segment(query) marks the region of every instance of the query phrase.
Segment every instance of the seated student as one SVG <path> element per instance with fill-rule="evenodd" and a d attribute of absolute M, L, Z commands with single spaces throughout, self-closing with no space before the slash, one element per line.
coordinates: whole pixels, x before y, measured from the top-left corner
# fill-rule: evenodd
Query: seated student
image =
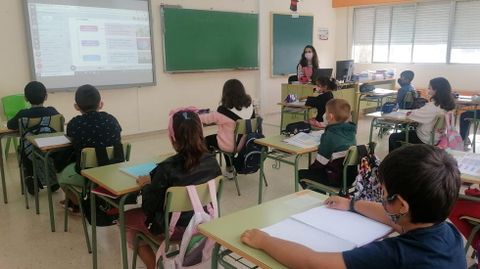
<path fill-rule="evenodd" d="M 436 116 L 443 115 L 452 110 L 455 109 L 455 103 L 452 95 L 450 83 L 443 77 L 431 79 L 428 88 L 428 94 L 430 97 L 430 102 L 421 108 L 407 113 L 407 118 L 419 123 L 416 130 L 410 130 L 408 133 L 409 139 L 409 143 L 414 144 L 431 144 L 431 133 L 435 123 Z M 394 133 L 389 136 L 389 152 L 391 152 L 402 145 L 401 142 L 405 140 L 407 133 L 403 132 L 399 133 Z M 440 139 L 440 133 L 436 132 L 434 136 L 434 144 L 436 145 Z"/>
<path fill-rule="evenodd" d="M 350 116 L 351 108 L 347 101 L 342 99 L 332 99 L 326 103 L 326 118 L 328 124 L 321 138 L 316 159 L 310 166 L 309 169 L 305 169 L 299 170 L 299 179 L 310 179 L 329 186 L 340 187 L 342 182 L 343 168 L 343 161 L 347 151 L 350 146 L 356 145 L 356 125 L 350 122 L 347 122 Z M 352 172 L 357 172 L 355 167 Z M 352 175 L 352 182 L 354 178 Z"/>
<path fill-rule="evenodd" d="M 379 168 L 379 177 L 384 189 L 383 203 L 360 200 L 350 200 L 337 196 L 328 198 L 325 203 L 328 207 L 345 211 L 352 211 L 390 226 L 401 235 L 383 239 L 348 251 L 333 253 L 324 253 L 316 252 L 301 245 L 272 237 L 259 230 L 249 230 L 242 234 L 241 239 L 245 244 L 264 251 L 289 268 L 370 269 L 399 269 L 404 268 L 427 269 L 466 269 L 466 262 L 462 237 L 453 225 L 445 221 L 458 197 L 460 185 L 460 174 L 455 160 L 445 151 L 429 145 L 410 145 L 392 152 L 384 159 Z"/>
<path fill-rule="evenodd" d="M 323 128 L 326 124 L 324 118 L 326 103 L 330 100 L 334 98 L 332 91 L 336 90 L 337 88 L 336 80 L 333 77 L 332 79 L 324 77 L 319 77 L 316 82 L 317 87 L 316 90 L 319 94 L 318 96 L 311 96 L 307 97 L 305 104 L 306 106 L 315 107 L 317 111 L 317 115 L 314 119 L 310 119 L 309 122 L 312 126 L 319 128 Z"/>
<path fill-rule="evenodd" d="M 471 144 L 471 142 L 469 138 L 469 133 L 471 121 L 466 119 L 473 119 L 475 115 L 474 116 L 475 111 L 474 110 L 470 110 L 462 113 L 461 112 L 460 119 L 460 124 L 459 122 L 460 128 L 460 134 L 464 142 L 465 146 L 465 150 L 468 150 L 468 148 Z M 480 119 L 480 110 L 476 110 L 477 119 Z"/>
<path fill-rule="evenodd" d="M 470 223 L 466 220 L 461 220 L 460 218 L 465 216 L 480 219 L 480 204 L 479 202 L 463 199 L 458 199 L 455 204 L 449 217 L 450 220 L 457 228 L 463 235 L 465 238 L 469 238 L 470 234 L 474 227 L 474 225 Z M 474 238 L 471 244 L 477 253 L 477 267 L 473 268 L 480 268 L 480 262 L 479 264 L 480 257 L 478 256 L 480 249 L 480 235 L 478 232 Z M 473 196 L 477 198 L 480 197 L 480 190 L 471 188 L 465 191 L 465 195 Z"/>
<path fill-rule="evenodd" d="M 411 83 L 413 80 L 414 76 L 414 72 L 409 70 L 405 70 L 400 74 L 400 78 L 397 81 L 398 83 L 401 87 L 398 91 L 396 100 L 397 104 L 400 109 L 411 109 L 413 106 L 413 102 L 411 103 L 406 103 L 405 100 L 407 93 L 412 93 L 414 98 L 418 98 L 415 88 Z"/>
<path fill-rule="evenodd" d="M 60 113 L 53 107 L 44 107 L 43 105 L 46 100 L 48 96 L 46 88 L 41 82 L 36 81 L 32 81 L 27 84 L 24 89 L 24 95 L 26 100 L 31 104 L 30 108 L 20 110 L 14 117 L 7 122 L 7 128 L 13 130 L 18 130 L 19 128 L 18 123 L 20 118 L 37 118 L 56 115 Z M 27 186 L 27 191 L 32 195 L 34 195 L 33 168 L 32 160 L 27 157 L 22 159 L 24 171 L 25 182 Z M 56 191 L 60 187 L 55 182 L 52 186 L 52 191 Z M 41 187 L 41 182 L 39 182 Z"/>
<path fill-rule="evenodd" d="M 73 118 L 68 122 L 66 135 L 71 139 L 75 158 L 75 163 L 70 164 L 63 170 L 59 181 L 60 185 L 65 184 L 79 186 L 83 186 L 85 182 L 84 178 L 80 174 L 80 158 L 82 149 L 89 147 L 93 147 L 102 148 L 121 144 L 121 133 L 122 129 L 116 118 L 109 113 L 101 111 L 103 105 L 99 91 L 93 86 L 88 84 L 79 87 L 75 93 L 75 102 L 74 107 L 82 114 Z M 66 191 L 66 199 L 60 202 L 62 206 L 66 205 L 73 211 L 78 211 L 78 201 L 75 201 L 70 194 Z M 70 201 L 67 204 L 65 201 Z"/>
<path fill-rule="evenodd" d="M 247 94 L 243 85 L 238 79 L 231 79 L 226 81 L 223 88 L 221 103 L 216 112 L 200 115 L 200 119 L 203 124 L 215 124 L 218 126 L 218 130 L 217 134 L 209 135 L 204 138 L 209 149 L 219 149 L 225 152 L 233 152 L 235 143 L 237 143 L 234 133 L 237 119 L 251 119 L 255 117 L 255 113 L 251 97 Z M 226 172 L 225 176 L 231 179 L 234 177 L 234 168 L 227 156 L 224 156 L 226 164 Z M 242 142 L 237 147 L 241 148 Z"/>
<path fill-rule="evenodd" d="M 297 66 L 297 73 L 298 81 L 302 83 L 306 83 L 311 82 L 314 71 L 318 69 L 319 67 L 319 62 L 317 53 L 314 47 L 310 45 L 307 45 L 304 49 L 300 60 L 298 65 Z"/>
<path fill-rule="evenodd" d="M 134 236 L 137 231 L 152 235 L 162 241 L 161 235 L 164 231 L 163 210 L 166 192 L 169 187 L 193 185 L 204 183 L 222 174 L 221 170 L 215 156 L 210 153 L 206 147 L 203 136 L 202 125 L 196 112 L 185 110 L 181 110 L 170 116 L 169 133 L 169 138 L 177 154 L 156 165 L 158 166 L 152 171 L 149 176 L 142 177 L 137 181 L 140 185 L 144 186 L 142 192 L 142 208 L 137 208 L 126 212 L 125 216 L 127 232 L 127 239 L 130 247 L 133 247 Z M 140 244 L 138 253 L 148 269 L 155 269 L 155 254 L 148 244 Z M 177 225 L 181 227 L 186 227 L 193 215 L 193 212 L 181 213 L 179 221 Z"/>

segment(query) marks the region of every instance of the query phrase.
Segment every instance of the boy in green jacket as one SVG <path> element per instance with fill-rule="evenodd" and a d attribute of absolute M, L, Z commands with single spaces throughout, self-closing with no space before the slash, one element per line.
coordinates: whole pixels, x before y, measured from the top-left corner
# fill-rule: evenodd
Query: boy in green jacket
<path fill-rule="evenodd" d="M 316 158 L 314 162 L 310 165 L 309 169 L 305 169 L 299 170 L 299 178 L 312 180 L 328 186 L 336 187 L 340 187 L 342 182 L 343 168 L 343 162 L 349 147 L 356 145 L 356 125 L 348 121 L 351 113 L 351 108 L 348 102 L 342 99 L 332 99 L 326 103 L 326 111 L 325 115 L 328 123 L 324 133 L 321 138 Z M 356 172 L 356 167 L 352 167 L 347 171 L 348 178 L 347 183 L 351 184 L 355 178 Z M 304 188 L 306 187 L 304 183 L 301 183 Z"/>

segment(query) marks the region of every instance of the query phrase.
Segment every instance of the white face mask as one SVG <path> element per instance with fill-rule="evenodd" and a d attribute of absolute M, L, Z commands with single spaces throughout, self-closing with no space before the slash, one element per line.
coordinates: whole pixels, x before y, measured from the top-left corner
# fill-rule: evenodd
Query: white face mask
<path fill-rule="evenodd" d="M 434 96 L 435 92 L 433 89 L 428 89 L 428 96 L 430 97 Z"/>
<path fill-rule="evenodd" d="M 312 52 L 309 52 L 305 53 L 305 58 L 308 60 L 312 60 L 313 58 L 313 53 Z"/>

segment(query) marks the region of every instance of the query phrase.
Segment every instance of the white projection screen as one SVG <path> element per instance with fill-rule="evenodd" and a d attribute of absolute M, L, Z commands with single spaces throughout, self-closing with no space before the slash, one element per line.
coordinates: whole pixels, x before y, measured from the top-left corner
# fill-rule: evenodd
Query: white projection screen
<path fill-rule="evenodd" d="M 155 76 L 151 20 L 150 0 L 24 0 L 30 51 L 32 79 L 43 82 L 50 91 L 74 89 L 83 84 L 90 84 L 102 88 L 119 88 L 155 85 L 156 81 Z"/>

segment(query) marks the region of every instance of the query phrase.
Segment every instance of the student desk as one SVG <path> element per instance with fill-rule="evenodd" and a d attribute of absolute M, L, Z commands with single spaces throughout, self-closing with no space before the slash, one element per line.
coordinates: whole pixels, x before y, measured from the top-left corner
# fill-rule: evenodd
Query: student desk
<path fill-rule="evenodd" d="M 284 117 L 289 114 L 295 115 L 299 114 L 303 114 L 303 119 L 304 121 L 308 121 L 312 107 L 308 106 L 306 106 L 304 101 L 300 102 L 296 101 L 298 102 L 286 103 L 288 102 L 284 102 L 276 103 L 281 106 L 281 115 L 280 130 L 280 134 L 286 127 L 286 123 L 284 126 Z M 289 123 L 293 122 L 290 119 Z"/>
<path fill-rule="evenodd" d="M 303 191 L 292 194 L 249 208 L 221 217 L 199 226 L 200 232 L 216 242 L 212 257 L 212 269 L 218 268 L 218 262 L 223 263 L 221 259 L 223 255 L 220 251 L 220 245 L 235 253 L 243 257 L 250 262 L 261 268 L 268 269 L 273 269 L 286 268 L 263 251 L 252 248 L 240 242 L 240 236 L 245 230 L 255 228 L 263 228 L 274 224 L 293 215 L 321 205 L 327 196 L 308 190 Z M 228 265 L 223 268 L 233 268 Z"/>
<path fill-rule="evenodd" d="M 288 144 L 282 141 L 287 137 L 283 135 L 278 135 L 270 137 L 255 140 L 255 143 L 262 146 L 260 165 L 259 181 L 258 204 L 262 203 L 263 187 L 263 178 L 265 178 L 264 169 L 264 162 L 267 158 L 294 166 L 294 176 L 295 180 L 294 184 L 295 192 L 299 190 L 299 183 L 298 166 L 299 158 L 304 154 L 310 154 L 318 151 L 318 146 L 307 148 L 303 148 Z M 294 161 L 288 160 L 289 157 L 294 157 Z"/>
<path fill-rule="evenodd" d="M 456 106 L 455 115 L 457 116 L 460 109 L 466 107 L 473 107 L 474 115 L 473 119 L 474 129 L 474 134 L 472 144 L 473 151 L 475 154 L 476 150 L 476 132 L 478 127 L 477 116 L 477 112 L 478 106 L 480 103 L 472 101 L 472 96 L 459 96 L 459 98 L 455 99 Z M 457 120 L 457 117 L 454 119 Z"/>
<path fill-rule="evenodd" d="M 361 102 L 376 102 L 376 105 L 377 109 L 382 106 L 384 98 L 396 96 L 398 91 L 394 90 L 376 88 L 376 89 L 370 92 L 357 92 L 358 98 L 356 109 L 356 114 L 355 112 L 356 117 L 354 123 L 358 123 L 359 114 L 360 110 Z M 376 85 L 372 82 L 367 83 L 372 84 Z M 394 83 L 393 86 L 391 87 L 394 87 Z"/>
<path fill-rule="evenodd" d="M 373 129 L 376 127 L 385 127 L 386 125 L 393 126 L 397 129 L 397 128 L 406 132 L 408 132 L 411 125 L 415 123 L 415 121 L 409 119 L 405 116 L 396 115 L 392 113 L 384 114 L 379 111 L 377 112 L 367 114 L 368 117 L 373 117 L 370 127 L 369 138 L 369 143 L 373 142 L 372 141 L 373 133 Z M 406 135 L 405 143 L 408 143 L 409 139 L 409 135 Z"/>
<path fill-rule="evenodd" d="M 39 203 L 38 184 L 38 180 L 35 173 L 37 165 L 43 165 L 43 167 L 47 183 L 47 192 L 49 205 L 50 223 L 52 232 L 55 232 L 55 220 L 53 208 L 52 192 L 49 180 L 50 180 L 49 169 L 49 158 L 53 153 L 64 150 L 70 147 L 71 143 L 43 147 L 39 147 L 36 142 L 37 138 L 53 137 L 60 136 L 64 136 L 64 132 L 59 132 L 55 133 L 47 133 L 36 135 L 28 136 L 26 139 L 35 147 L 32 153 L 34 156 L 33 160 L 34 180 L 35 198 L 36 214 L 39 214 Z M 25 193 L 25 200 L 27 209 L 29 208 L 28 201 L 28 196 L 26 188 L 26 185 L 24 185 Z M 43 164 L 37 164 L 37 157 Z M 23 184 L 25 184 L 25 180 L 23 180 Z"/>
<path fill-rule="evenodd" d="M 0 174 L 2 182 L 2 187 L 4 203 L 7 205 L 8 201 L 5 176 L 4 164 L 3 155 L 3 146 L 1 142 L 3 138 L 10 137 L 16 137 L 20 136 L 18 130 L 11 130 L 7 128 L 1 126 L 0 131 Z"/>
<path fill-rule="evenodd" d="M 97 269 L 97 253 L 96 230 L 96 212 L 95 201 L 97 197 L 107 202 L 119 210 L 119 216 L 120 236 L 123 268 L 128 268 L 128 263 L 126 239 L 125 229 L 124 208 L 125 202 L 129 195 L 138 192 L 141 188 L 137 183 L 135 178 L 119 170 L 120 168 L 153 161 L 156 162 L 160 162 L 171 156 L 173 154 L 166 154 L 155 157 L 153 157 L 144 161 L 138 162 L 127 162 L 119 163 L 82 170 L 81 174 L 93 183 L 91 186 L 92 191 L 97 185 L 109 191 L 118 198 L 114 199 L 104 196 L 91 193 L 90 197 L 91 209 L 92 246 L 92 260 L 93 264 L 92 268 Z"/>

